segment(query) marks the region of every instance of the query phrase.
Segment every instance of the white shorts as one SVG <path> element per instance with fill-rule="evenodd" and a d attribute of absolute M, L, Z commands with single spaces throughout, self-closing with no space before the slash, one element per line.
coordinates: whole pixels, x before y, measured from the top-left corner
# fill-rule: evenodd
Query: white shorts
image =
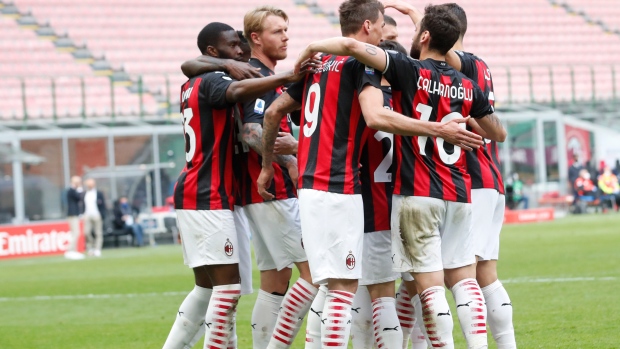
<path fill-rule="evenodd" d="M 499 242 L 500 232 L 503 224 L 505 207 L 505 196 L 493 189 L 475 189 L 471 191 L 472 203 L 472 229 L 475 254 L 482 260 L 497 260 L 499 255 Z"/>
<path fill-rule="evenodd" d="M 400 272 L 412 271 L 416 273 L 431 272 L 457 268 L 472 264 L 476 262 L 471 227 L 471 204 L 467 203 L 452 202 L 428 197 L 393 195 L 391 224 L 392 228 L 392 252 L 395 256 L 394 270 Z"/>
<path fill-rule="evenodd" d="M 373 285 L 396 280 L 400 275 L 392 270 L 393 265 L 391 248 L 391 232 L 388 230 L 374 232 L 364 233 L 363 250 L 362 261 L 363 259 L 362 272 L 362 277 L 358 283 L 362 286 Z"/>
<path fill-rule="evenodd" d="M 313 283 L 318 284 L 324 283 L 329 279 L 361 279 L 362 273 L 364 223 L 363 204 L 361 195 L 348 195 L 308 189 L 299 189 L 298 194 L 302 232 Z"/>
<path fill-rule="evenodd" d="M 296 262 L 308 261 L 303 247 L 298 202 L 296 198 L 285 199 L 246 205 L 244 209 L 253 233 L 252 239 L 258 267 L 261 271 L 274 269 L 281 270 Z"/>
<path fill-rule="evenodd" d="M 184 263 L 191 268 L 208 265 L 231 264 L 239 263 L 239 248 L 236 228 L 232 210 L 176 210 L 178 227 L 181 236 L 183 251 Z"/>
<path fill-rule="evenodd" d="M 253 294 L 252 279 L 252 262 L 251 258 L 250 235 L 251 237 L 250 228 L 243 207 L 239 206 L 234 206 L 234 220 L 237 234 L 238 244 L 239 246 L 237 250 L 239 253 L 239 270 L 241 282 L 241 295 Z"/>
<path fill-rule="evenodd" d="M 402 272 L 401 275 L 402 280 L 407 282 L 414 281 L 414 279 L 410 272 Z"/>

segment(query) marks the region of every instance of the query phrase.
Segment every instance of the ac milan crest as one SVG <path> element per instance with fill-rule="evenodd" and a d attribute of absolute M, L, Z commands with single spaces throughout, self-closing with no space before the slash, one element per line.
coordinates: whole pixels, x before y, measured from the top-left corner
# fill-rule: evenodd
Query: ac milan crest
<path fill-rule="evenodd" d="M 352 251 L 349 251 L 349 253 L 346 258 L 346 265 L 349 270 L 350 270 L 354 269 L 356 262 L 354 255 L 353 256 Z"/>
<path fill-rule="evenodd" d="M 232 243 L 227 239 L 224 247 L 224 251 L 227 256 L 232 256 L 233 254 L 234 248 Z"/>

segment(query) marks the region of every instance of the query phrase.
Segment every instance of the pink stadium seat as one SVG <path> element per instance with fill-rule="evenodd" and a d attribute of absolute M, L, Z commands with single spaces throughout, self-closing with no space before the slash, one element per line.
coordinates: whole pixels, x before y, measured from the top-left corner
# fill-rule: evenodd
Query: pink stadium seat
<path fill-rule="evenodd" d="M 468 14 L 469 26 L 465 43 L 468 51 L 474 52 L 485 59 L 494 73 L 497 103 L 518 102 L 528 103 L 533 98 L 538 102 L 571 101 L 573 94 L 572 81 L 576 82 L 574 93 L 578 99 L 587 100 L 592 94 L 591 71 L 585 63 L 595 65 L 596 93 L 603 97 L 611 96 L 612 87 L 611 64 L 620 61 L 620 39 L 615 35 L 605 34 L 599 26 L 587 24 L 581 16 L 568 15 L 563 8 L 551 6 L 547 0 L 460 0 Z M 212 0 L 82 0 L 13 0 L 18 8 L 31 11 L 40 22 L 48 21 L 57 32 L 66 33 L 78 44 L 84 43 L 97 56 L 103 56 L 116 68 L 122 67 L 134 80 L 143 75 L 144 90 L 169 95 L 176 102 L 180 85 L 187 79 L 180 72 L 180 63 L 200 54 L 195 43 L 196 34 L 208 22 L 221 21 L 241 30 L 244 13 L 258 4 L 253 0 L 239 0 L 224 2 Z M 0 49 L 3 53 L 0 57 L 0 92 L 14 100 L 0 106 L 0 118 L 22 117 L 20 80 L 8 77 L 38 76 L 27 80 L 27 102 L 34 110 L 50 108 L 50 79 L 43 76 L 73 76 L 56 79 L 57 109 L 59 115 L 80 116 L 82 111 L 80 81 L 76 76 L 85 76 L 87 111 L 99 114 L 111 111 L 109 78 L 95 76 L 87 64 L 76 64 L 70 54 L 56 51 L 51 42 L 37 39 L 32 31 L 19 28 L 13 19 L 0 18 Z M 295 5 L 294 0 L 282 0 L 275 4 L 287 12 L 290 18 L 289 58 L 278 64 L 277 70 L 290 69 L 295 59 L 306 44 L 314 40 L 340 35 L 340 30 L 323 17 L 313 15 L 308 7 Z M 611 26 L 620 26 L 620 7 L 607 0 L 565 0 L 574 7 L 582 9 L 592 17 L 604 19 Z M 119 113 L 138 113 L 138 96 L 130 93 L 123 87 L 115 87 L 115 103 Z M 408 49 L 415 30 L 408 18 L 389 8 L 386 13 L 393 16 L 399 24 L 400 42 Z M 337 12 L 340 1 L 326 0 L 310 0 L 326 12 Z M 145 93 L 145 109 L 155 114 L 159 107 L 152 94 Z M 620 87 L 620 68 L 616 75 L 616 88 Z"/>

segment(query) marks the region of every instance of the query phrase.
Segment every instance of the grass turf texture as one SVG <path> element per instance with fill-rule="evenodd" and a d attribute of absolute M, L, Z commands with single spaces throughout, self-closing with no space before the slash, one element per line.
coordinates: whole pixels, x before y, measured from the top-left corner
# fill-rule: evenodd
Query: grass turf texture
<path fill-rule="evenodd" d="M 183 266 L 180 246 L 162 246 L 155 248 L 104 250 L 102 258 L 79 261 L 68 261 L 60 257 L 0 261 L 0 349 L 18 348 L 161 348 L 175 317 L 177 308 L 193 286 L 192 272 Z M 511 281 L 505 284 L 514 304 L 514 320 L 519 348 L 619 348 L 620 299 L 617 292 L 620 287 L 620 214 L 569 217 L 550 223 L 506 226 L 503 231 L 499 278 Z M 241 298 L 238 313 L 239 348 L 251 348 L 250 317 L 256 293 Z M 86 295 L 114 295 L 108 299 L 100 297 L 36 300 L 35 296 Z M 455 323 L 454 335 L 457 348 L 466 348 L 454 314 Z M 303 348 L 303 329 L 292 348 Z M 258 272 L 254 272 L 254 288 L 258 290 Z M 595 281 L 575 280 L 579 278 L 595 278 Z M 490 348 L 495 348 L 493 341 L 489 338 Z M 558 278 L 576 278 L 563 281 Z M 456 313 L 452 302 L 452 314 Z"/>

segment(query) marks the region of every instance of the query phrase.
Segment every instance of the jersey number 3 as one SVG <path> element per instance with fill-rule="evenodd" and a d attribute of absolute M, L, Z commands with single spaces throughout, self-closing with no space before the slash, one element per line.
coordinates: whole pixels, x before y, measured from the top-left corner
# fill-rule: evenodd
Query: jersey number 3
<path fill-rule="evenodd" d="M 184 131 L 186 139 L 186 162 L 190 163 L 194 156 L 196 149 L 196 136 L 194 131 L 190 125 L 190 122 L 193 117 L 193 110 L 190 108 L 185 108 L 183 113 L 184 120 L 183 121 Z"/>

